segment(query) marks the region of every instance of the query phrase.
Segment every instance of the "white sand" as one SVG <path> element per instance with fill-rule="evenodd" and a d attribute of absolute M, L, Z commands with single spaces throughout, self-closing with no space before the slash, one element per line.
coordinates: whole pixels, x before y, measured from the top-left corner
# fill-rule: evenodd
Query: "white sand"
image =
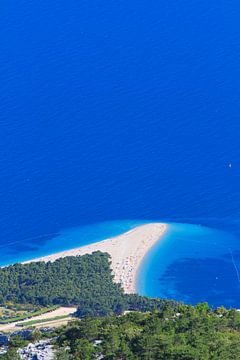
<path fill-rule="evenodd" d="M 160 239 L 167 229 L 167 225 L 162 223 L 151 223 L 149 224 L 139 226 L 121 235 L 95 243 L 66 251 L 61 252 L 35 259 L 27 262 L 38 261 L 55 261 L 56 259 L 68 256 L 74 256 L 88 254 L 97 251 L 106 252 L 110 254 L 112 263 L 111 265 L 114 276 L 114 280 L 122 285 L 126 293 L 135 293 L 136 291 L 135 284 L 136 286 L 136 279 L 139 266 L 144 257 L 151 247 Z"/>

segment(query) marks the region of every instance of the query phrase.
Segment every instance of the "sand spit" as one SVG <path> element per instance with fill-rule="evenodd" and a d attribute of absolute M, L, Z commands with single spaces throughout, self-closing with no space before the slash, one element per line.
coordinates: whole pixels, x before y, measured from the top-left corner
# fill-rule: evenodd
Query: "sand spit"
<path fill-rule="evenodd" d="M 139 226 L 121 235 L 88 245 L 73 249 L 38 258 L 27 262 L 40 261 L 55 261 L 56 259 L 68 256 L 74 256 L 88 254 L 92 253 L 96 251 L 106 252 L 110 254 L 112 263 L 111 266 L 113 271 L 115 282 L 121 283 L 126 293 L 136 293 L 136 279 L 139 266 L 144 257 L 153 245 L 163 236 L 167 229 L 167 224 L 159 223 L 150 223 Z"/>

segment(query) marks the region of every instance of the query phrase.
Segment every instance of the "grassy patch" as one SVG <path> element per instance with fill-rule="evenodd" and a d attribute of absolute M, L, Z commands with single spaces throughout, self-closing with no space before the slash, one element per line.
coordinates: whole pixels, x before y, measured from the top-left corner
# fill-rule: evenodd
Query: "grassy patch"
<path fill-rule="evenodd" d="M 53 311 L 60 307 L 58 306 L 53 306 L 45 308 L 44 308 L 34 312 L 30 312 L 26 313 L 23 315 L 11 317 L 6 319 L 2 319 L 0 320 L 0 324 L 6 324 L 15 322 L 23 320 L 34 317 L 34 316 L 38 316 L 49 312 L 52 311 Z"/>
<path fill-rule="evenodd" d="M 17 324 L 19 325 L 17 326 L 23 327 L 27 326 L 31 326 L 43 323 L 59 320 L 64 319 L 69 317 L 69 315 L 60 315 L 62 316 L 58 316 L 51 318 L 45 319 L 33 320 L 26 322 Z"/>

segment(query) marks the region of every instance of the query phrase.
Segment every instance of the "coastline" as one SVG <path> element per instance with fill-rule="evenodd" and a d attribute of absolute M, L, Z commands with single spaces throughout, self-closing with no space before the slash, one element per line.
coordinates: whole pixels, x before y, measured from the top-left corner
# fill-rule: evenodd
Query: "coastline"
<path fill-rule="evenodd" d="M 115 282 L 119 283 L 123 286 L 125 293 L 136 293 L 136 284 L 138 269 L 143 259 L 148 252 L 161 238 L 165 233 L 167 231 L 168 225 L 163 223 L 150 223 L 148 224 L 141 225 L 123 234 L 98 242 L 83 246 L 73 249 L 64 251 L 23 262 L 23 263 L 27 263 L 41 261 L 47 262 L 52 261 L 68 256 L 74 256 L 90 254 L 96 251 L 107 252 L 111 257 L 111 266 L 113 273 Z"/>

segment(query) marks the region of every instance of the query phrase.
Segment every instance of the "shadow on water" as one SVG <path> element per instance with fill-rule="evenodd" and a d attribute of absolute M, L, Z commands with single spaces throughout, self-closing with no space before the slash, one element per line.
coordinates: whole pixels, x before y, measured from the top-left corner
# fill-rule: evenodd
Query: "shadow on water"
<path fill-rule="evenodd" d="M 207 301 L 214 307 L 223 305 L 227 307 L 240 307 L 239 300 L 240 296 L 240 284 L 238 272 L 238 268 L 233 263 L 231 254 L 225 254 L 220 258 L 201 258 L 195 259 L 187 258 L 179 259 L 170 265 L 159 279 L 159 285 L 162 290 L 162 296 L 168 298 L 180 299 L 187 303 L 195 304 L 203 301 Z M 240 261 L 240 252 L 235 251 L 233 254 L 235 261 Z"/>
<path fill-rule="evenodd" d="M 231 231 L 224 231 L 213 228 L 198 225 L 179 223 L 169 223 L 169 229 L 167 233 L 149 252 L 142 263 L 138 274 L 137 287 L 140 294 L 154 297 L 169 298 L 188 303 L 195 304 L 199 302 L 206 301 L 213 307 L 223 305 L 227 307 L 235 307 L 240 308 L 240 249 L 239 237 Z"/>

